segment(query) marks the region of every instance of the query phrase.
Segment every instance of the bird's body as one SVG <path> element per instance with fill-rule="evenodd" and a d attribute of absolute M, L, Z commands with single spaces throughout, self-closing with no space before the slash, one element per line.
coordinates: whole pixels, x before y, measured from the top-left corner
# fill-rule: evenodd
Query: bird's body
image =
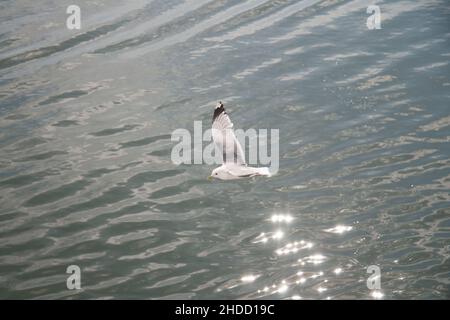
<path fill-rule="evenodd" d="M 270 176 L 270 173 L 267 167 L 258 168 L 229 164 L 223 164 L 223 165 L 213 170 L 211 177 L 223 180 L 231 180 L 243 178 L 247 178 L 257 176 Z"/>
<path fill-rule="evenodd" d="M 224 106 L 220 101 L 214 110 L 212 128 L 212 134 L 214 142 L 218 150 L 222 152 L 223 164 L 212 171 L 211 177 L 223 180 L 229 180 L 259 176 L 271 176 L 268 167 L 257 168 L 253 167 L 248 167 L 245 161 L 244 153 L 241 146 L 234 133 L 233 128 L 233 124 L 225 111 Z"/>

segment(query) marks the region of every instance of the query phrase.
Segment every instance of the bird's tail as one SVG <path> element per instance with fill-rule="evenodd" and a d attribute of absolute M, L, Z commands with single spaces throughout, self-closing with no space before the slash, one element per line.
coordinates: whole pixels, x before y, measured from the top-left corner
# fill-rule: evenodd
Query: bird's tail
<path fill-rule="evenodd" d="M 257 174 L 262 176 L 266 176 L 270 177 L 271 175 L 271 174 L 268 167 L 259 167 L 261 168 L 257 168 Z"/>

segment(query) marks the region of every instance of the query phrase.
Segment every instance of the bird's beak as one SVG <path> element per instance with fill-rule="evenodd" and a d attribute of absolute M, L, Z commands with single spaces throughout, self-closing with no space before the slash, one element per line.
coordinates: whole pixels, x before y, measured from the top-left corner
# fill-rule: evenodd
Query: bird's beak
<path fill-rule="evenodd" d="M 213 181 L 213 177 L 212 176 L 208 176 L 207 179 L 211 181 L 212 179 Z"/>

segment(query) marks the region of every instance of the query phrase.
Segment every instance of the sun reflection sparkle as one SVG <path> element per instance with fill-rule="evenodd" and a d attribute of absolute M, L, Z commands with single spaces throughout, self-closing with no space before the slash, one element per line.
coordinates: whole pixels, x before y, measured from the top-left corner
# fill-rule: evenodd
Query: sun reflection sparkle
<path fill-rule="evenodd" d="M 288 223 L 292 222 L 293 218 L 293 217 L 288 214 L 273 214 L 270 220 L 274 223 L 279 223 L 283 222 Z"/>
<path fill-rule="evenodd" d="M 344 234 L 342 233 L 347 232 L 353 229 L 353 227 L 351 226 L 342 225 L 338 225 L 334 227 L 329 229 L 326 229 L 323 231 L 327 232 L 339 234 Z"/>

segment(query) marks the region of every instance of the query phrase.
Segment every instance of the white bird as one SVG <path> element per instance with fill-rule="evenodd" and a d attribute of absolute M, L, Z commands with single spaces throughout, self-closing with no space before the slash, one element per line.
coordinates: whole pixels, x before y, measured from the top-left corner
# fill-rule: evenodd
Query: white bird
<path fill-rule="evenodd" d="M 213 170 L 211 175 L 208 179 L 214 178 L 224 180 L 228 180 L 258 176 L 270 176 L 269 168 L 267 167 L 256 168 L 247 166 L 242 148 L 233 131 L 233 124 L 225 111 L 223 103 L 219 102 L 216 106 L 213 114 L 212 131 L 212 137 L 218 151 L 223 153 L 223 164 L 219 167 Z"/>

